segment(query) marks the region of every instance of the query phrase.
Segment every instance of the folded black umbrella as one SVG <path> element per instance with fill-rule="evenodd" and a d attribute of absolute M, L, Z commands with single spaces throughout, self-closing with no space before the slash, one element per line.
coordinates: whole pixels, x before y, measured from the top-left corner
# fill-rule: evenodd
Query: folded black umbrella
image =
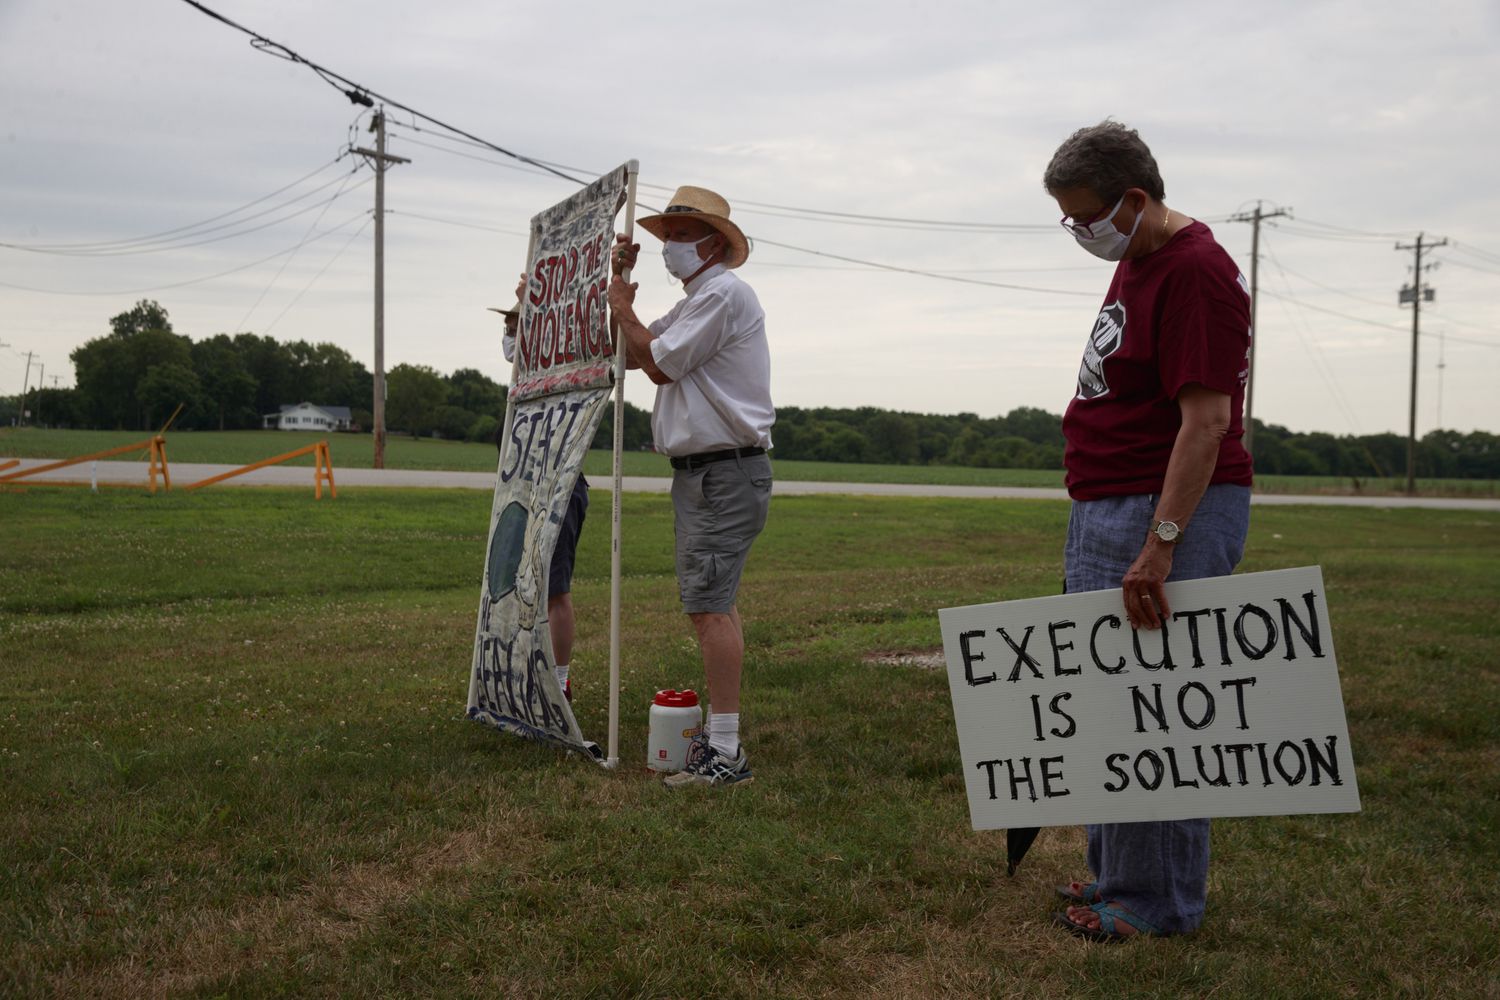
<path fill-rule="evenodd" d="M 1039 832 L 1039 828 L 1017 828 L 1007 830 L 1007 876 L 1013 876 L 1016 869 L 1035 840 Z M 1061 589 L 1064 594 L 1068 592 L 1065 578 Z"/>
<path fill-rule="evenodd" d="M 1007 875 L 1012 876 L 1039 833 L 1039 828 L 1017 828 L 1007 830 Z"/>

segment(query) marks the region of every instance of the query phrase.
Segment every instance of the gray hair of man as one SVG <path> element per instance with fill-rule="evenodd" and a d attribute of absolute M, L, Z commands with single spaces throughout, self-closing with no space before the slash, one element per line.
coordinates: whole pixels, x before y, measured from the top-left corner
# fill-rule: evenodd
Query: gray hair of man
<path fill-rule="evenodd" d="M 1045 170 L 1043 180 L 1045 188 L 1050 194 L 1079 187 L 1091 190 L 1107 205 L 1116 202 L 1129 188 L 1140 188 L 1158 202 L 1164 200 L 1164 185 L 1155 159 L 1137 131 L 1109 118 L 1096 125 L 1079 129 L 1060 145 Z"/>

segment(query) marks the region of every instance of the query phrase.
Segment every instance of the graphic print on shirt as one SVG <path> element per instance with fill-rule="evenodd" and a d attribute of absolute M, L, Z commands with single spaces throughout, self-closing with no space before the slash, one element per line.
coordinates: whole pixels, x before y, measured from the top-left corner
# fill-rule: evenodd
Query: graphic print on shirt
<path fill-rule="evenodd" d="M 1109 390 L 1103 371 L 1104 360 L 1119 350 L 1123 342 L 1126 319 L 1126 312 L 1122 302 L 1117 300 L 1104 306 L 1097 318 L 1087 343 L 1079 373 L 1077 398 L 1081 400 L 1091 400 L 1107 394 Z"/>
<path fill-rule="evenodd" d="M 1245 356 L 1245 366 L 1238 374 L 1239 385 L 1243 388 L 1248 384 L 1253 346 L 1254 331 L 1252 327 L 1247 333 L 1247 344 Z M 1252 298 L 1250 287 L 1242 271 L 1236 275 L 1238 285 L 1247 298 Z"/>

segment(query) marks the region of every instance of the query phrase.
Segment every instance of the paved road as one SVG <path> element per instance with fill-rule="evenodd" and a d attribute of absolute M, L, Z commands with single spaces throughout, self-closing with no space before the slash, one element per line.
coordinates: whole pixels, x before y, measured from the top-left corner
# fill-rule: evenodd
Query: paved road
<path fill-rule="evenodd" d="M 787 481 L 776 481 L 775 493 L 781 496 L 824 494 L 1066 500 L 1065 490 L 1041 488 Z M 386 470 L 334 468 L 335 484 L 344 487 L 405 487 L 473 489 L 493 492 L 496 476 L 492 473 L 421 470 Z M 1254 504 L 1424 508 L 1500 512 L 1500 499 L 1255 494 Z M 106 461 L 73 466 L 27 478 L 37 481 L 89 482 L 96 473 L 100 483 L 147 483 L 147 464 Z M 273 466 L 227 480 L 222 485 L 268 485 L 313 487 L 313 467 Z M 237 468 L 229 465 L 170 463 L 173 486 L 182 487 Z M 651 477 L 623 477 L 624 492 L 666 493 L 670 488 L 670 479 Z M 50 460 L 22 460 L 19 466 L 0 471 L 0 477 L 28 468 L 49 464 Z M 591 478 L 591 486 L 607 490 L 613 485 L 606 476 Z"/>

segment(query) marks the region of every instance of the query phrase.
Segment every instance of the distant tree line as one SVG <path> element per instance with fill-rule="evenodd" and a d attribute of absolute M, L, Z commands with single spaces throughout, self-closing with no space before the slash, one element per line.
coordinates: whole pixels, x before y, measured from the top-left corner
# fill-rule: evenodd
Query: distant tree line
<path fill-rule="evenodd" d="M 929 415 L 876 409 L 809 409 L 780 407 L 773 432 L 777 457 L 808 460 L 1003 468 L 1062 469 L 1064 443 L 1061 417 L 1036 408 L 1021 407 L 1002 417 L 984 418 L 972 413 Z M 1391 433 L 1356 436 L 1336 436 L 1322 432 L 1300 433 L 1256 420 L 1254 465 L 1257 473 L 1355 478 L 1404 477 L 1406 465 L 1406 437 Z M 1500 479 L 1500 436 L 1480 431 L 1433 430 L 1418 441 L 1415 473 L 1423 477 Z"/>
<path fill-rule="evenodd" d="M 154 431 L 183 403 L 174 427 L 227 430 L 257 428 L 283 405 L 303 402 L 348 407 L 358 428 L 370 429 L 374 379 L 367 368 L 333 344 L 283 343 L 251 333 L 219 334 L 197 342 L 174 332 L 164 307 L 145 299 L 109 321 L 110 334 L 87 342 L 72 353 L 76 388 L 31 390 L 25 399 L 31 422 L 48 426 Z M 1002 416 L 920 414 L 869 407 L 850 409 L 781 407 L 773 432 L 777 458 L 815 461 L 1060 470 L 1064 446 L 1060 417 L 1037 408 L 1019 407 Z M 471 367 L 443 375 L 428 366 L 401 364 L 387 372 L 386 420 L 389 431 L 469 441 L 492 441 L 505 411 L 506 387 Z M 1355 436 L 1295 432 L 1256 421 L 1255 467 L 1261 473 L 1359 478 L 1404 476 L 1406 440 L 1395 433 Z M 1417 474 L 1424 477 L 1500 479 L 1500 437 L 1481 431 L 1436 430 L 1418 442 Z M 626 450 L 651 449 L 650 413 L 626 403 L 623 438 Z M 16 422 L 21 400 L 0 396 L 0 427 Z M 594 448 L 612 446 L 612 405 L 595 435 Z"/>
<path fill-rule="evenodd" d="M 66 389 L 32 387 L 25 397 L 29 423 L 52 427 L 155 431 L 181 407 L 173 429 L 234 430 L 261 428 L 265 417 L 300 402 L 348 407 L 355 427 L 368 432 L 373 422 L 373 373 L 343 349 L 330 343 L 282 342 L 252 333 L 218 334 L 197 342 L 174 331 L 167 310 L 155 301 L 145 300 L 109 320 L 109 334 L 90 340 L 71 353 L 77 386 Z M 387 372 L 386 422 L 389 432 L 472 441 L 491 441 L 506 408 L 506 387 L 476 369 L 464 368 L 445 376 L 426 366 L 401 364 Z M 626 448 L 650 448 L 649 414 L 626 404 Z M 19 397 L 0 397 L 0 427 L 14 424 L 22 408 Z M 612 446 L 612 409 L 606 415 L 594 444 Z"/>

